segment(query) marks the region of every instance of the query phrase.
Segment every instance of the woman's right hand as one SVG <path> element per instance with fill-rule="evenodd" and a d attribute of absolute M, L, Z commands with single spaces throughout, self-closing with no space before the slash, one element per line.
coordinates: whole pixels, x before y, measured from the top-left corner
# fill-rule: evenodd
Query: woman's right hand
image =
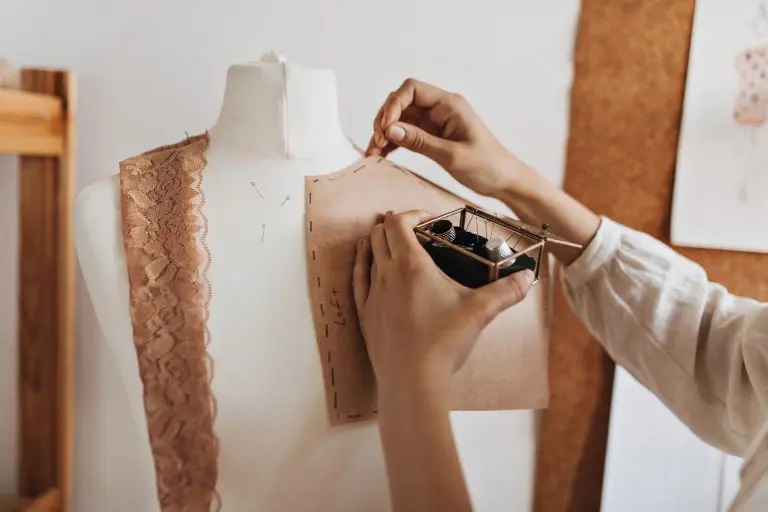
<path fill-rule="evenodd" d="M 374 120 L 374 133 L 365 154 L 386 156 L 398 147 L 403 147 L 424 155 L 438 163 L 456 179 L 469 188 L 482 195 L 499 198 L 502 192 L 525 186 L 536 173 L 525 165 L 503 146 L 462 96 L 413 79 L 407 79 L 397 90 L 390 94 Z"/>
<path fill-rule="evenodd" d="M 409 78 L 395 91 L 389 95 L 374 121 L 374 133 L 366 154 L 386 156 L 400 146 L 422 154 L 435 161 L 461 183 L 479 194 L 495 198 L 506 204 L 524 222 L 531 225 L 548 224 L 554 232 L 571 241 L 585 246 L 594 235 L 600 223 L 599 217 L 518 159 L 502 145 L 462 96 Z M 578 256 L 579 251 L 565 246 L 554 245 L 550 251 L 564 264 L 568 265 Z"/>

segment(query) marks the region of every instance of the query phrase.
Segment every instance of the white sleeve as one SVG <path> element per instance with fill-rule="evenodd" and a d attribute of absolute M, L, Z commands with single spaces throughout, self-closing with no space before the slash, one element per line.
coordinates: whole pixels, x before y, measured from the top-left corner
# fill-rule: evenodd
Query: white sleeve
<path fill-rule="evenodd" d="M 576 313 L 613 359 L 657 396 L 702 439 L 719 448 L 741 455 L 764 421 L 768 397 L 768 304 L 731 295 L 720 285 L 709 282 L 704 270 L 656 239 L 603 218 L 597 234 L 576 261 L 565 269 L 563 277 L 566 292 Z"/>

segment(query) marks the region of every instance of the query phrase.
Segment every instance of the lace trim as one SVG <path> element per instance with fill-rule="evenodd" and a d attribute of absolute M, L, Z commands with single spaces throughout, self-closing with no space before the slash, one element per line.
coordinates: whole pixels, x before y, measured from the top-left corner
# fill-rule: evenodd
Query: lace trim
<path fill-rule="evenodd" d="M 208 223 L 203 211 L 205 199 L 202 189 L 203 171 L 207 163 L 204 154 L 210 140 L 205 133 L 172 145 L 160 147 L 120 163 L 122 223 L 130 288 L 130 301 L 134 340 L 144 392 L 144 403 L 151 448 L 154 459 L 159 500 L 162 512 L 205 512 L 222 509 L 217 489 L 219 443 L 213 428 L 216 413 L 216 404 L 211 389 L 213 362 L 206 350 L 210 339 L 207 327 L 211 291 L 207 273 L 210 266 L 210 252 L 206 243 Z"/>

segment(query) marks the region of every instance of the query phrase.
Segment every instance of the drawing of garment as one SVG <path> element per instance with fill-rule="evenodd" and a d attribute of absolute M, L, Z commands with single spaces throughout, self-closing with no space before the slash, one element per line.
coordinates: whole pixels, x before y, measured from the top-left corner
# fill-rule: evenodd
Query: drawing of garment
<path fill-rule="evenodd" d="M 740 200 L 745 201 L 749 199 L 750 191 L 757 185 L 756 180 L 763 174 L 761 170 L 766 163 L 762 156 L 758 143 L 759 139 L 758 133 L 764 124 L 768 115 L 768 44 L 763 44 L 746 49 L 736 56 L 736 68 L 740 75 L 739 93 L 734 106 L 733 115 L 734 121 L 749 130 L 748 139 L 742 154 L 744 159 L 743 169 L 738 192 Z"/>

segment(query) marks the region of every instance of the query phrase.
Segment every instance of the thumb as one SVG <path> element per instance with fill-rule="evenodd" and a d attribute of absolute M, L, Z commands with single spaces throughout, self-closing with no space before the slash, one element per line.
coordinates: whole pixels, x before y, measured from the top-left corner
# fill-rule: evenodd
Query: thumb
<path fill-rule="evenodd" d="M 407 123 L 398 122 L 389 126 L 386 130 L 385 135 L 388 140 L 394 144 L 424 155 L 434 160 L 438 163 L 445 161 L 450 152 L 450 147 L 451 141 L 433 135 L 422 129 Z"/>
<path fill-rule="evenodd" d="M 502 278 L 479 289 L 474 292 L 480 314 L 484 317 L 485 321 L 489 323 L 499 314 L 511 306 L 520 302 L 525 298 L 535 279 L 534 273 L 530 270 L 525 270 L 504 278 Z"/>

